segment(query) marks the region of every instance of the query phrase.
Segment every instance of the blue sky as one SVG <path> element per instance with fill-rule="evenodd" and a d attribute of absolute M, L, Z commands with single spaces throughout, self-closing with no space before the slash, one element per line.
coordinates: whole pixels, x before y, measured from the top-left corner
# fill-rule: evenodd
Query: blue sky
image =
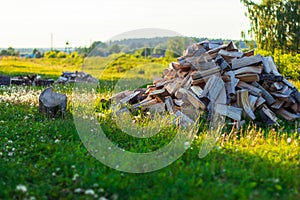
<path fill-rule="evenodd" d="M 50 47 L 51 32 L 53 35 L 54 47 L 63 47 L 68 39 L 71 46 L 89 46 L 90 42 L 98 40 L 106 41 L 118 34 L 129 31 L 142 28 L 154 28 L 167 29 L 188 36 L 215 38 L 240 39 L 240 31 L 249 29 L 249 21 L 244 14 L 246 10 L 240 0 L 153 0 L 149 1 L 141 0 L 86 0 L 82 1 L 72 0 L 11 0 L 1 2 L 0 13 L 0 47 L 7 47 L 11 46 L 16 48 L 23 47 Z"/>

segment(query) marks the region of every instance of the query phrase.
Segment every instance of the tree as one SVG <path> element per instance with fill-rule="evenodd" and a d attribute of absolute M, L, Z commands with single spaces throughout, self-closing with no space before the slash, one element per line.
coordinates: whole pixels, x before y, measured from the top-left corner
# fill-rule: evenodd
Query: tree
<path fill-rule="evenodd" d="M 275 49 L 279 49 L 284 53 L 300 53 L 300 4 L 299 0 L 263 0 L 259 3 L 255 3 L 251 0 L 240 0 L 247 8 L 247 14 L 251 22 L 249 33 L 253 35 L 260 49 L 263 49 L 274 53 Z"/>
<path fill-rule="evenodd" d="M 119 53 L 121 50 L 121 49 L 118 44 L 113 44 L 113 45 L 109 47 L 109 53 L 111 54 L 115 53 Z"/>
<path fill-rule="evenodd" d="M 173 37 L 169 39 L 168 39 L 167 43 L 167 47 L 166 56 L 169 57 L 177 57 L 181 56 L 183 52 L 189 45 L 193 44 L 193 40 L 187 37 Z"/>

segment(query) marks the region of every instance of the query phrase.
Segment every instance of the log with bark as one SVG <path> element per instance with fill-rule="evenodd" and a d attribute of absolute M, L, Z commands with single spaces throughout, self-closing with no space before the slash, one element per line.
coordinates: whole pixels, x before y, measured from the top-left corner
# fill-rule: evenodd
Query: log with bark
<path fill-rule="evenodd" d="M 39 99 L 39 108 L 40 112 L 44 113 L 50 117 L 55 117 L 60 115 L 64 116 L 64 115 L 66 111 L 67 101 L 67 96 L 64 94 L 54 93 L 52 87 L 51 87 L 46 89 L 40 94 Z"/>

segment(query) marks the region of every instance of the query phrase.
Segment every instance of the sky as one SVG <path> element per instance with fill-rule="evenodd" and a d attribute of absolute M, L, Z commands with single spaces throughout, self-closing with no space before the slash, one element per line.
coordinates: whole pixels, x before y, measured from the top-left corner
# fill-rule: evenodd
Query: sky
<path fill-rule="evenodd" d="M 185 36 L 189 36 L 211 38 L 236 39 L 241 39 L 241 31 L 245 31 L 249 29 L 250 23 L 245 14 L 246 9 L 239 0 L 128 0 L 21 0 L 9 0 L 1 2 L 0 13 L 0 47 L 5 48 L 11 46 L 15 48 L 43 48 L 51 47 L 51 32 L 53 36 L 53 47 L 64 47 L 68 40 L 71 47 L 88 46 L 94 41 L 107 41 L 122 33 L 139 29 L 148 28 L 164 29 L 179 33 Z M 158 31 L 157 36 L 163 36 L 162 32 Z"/>

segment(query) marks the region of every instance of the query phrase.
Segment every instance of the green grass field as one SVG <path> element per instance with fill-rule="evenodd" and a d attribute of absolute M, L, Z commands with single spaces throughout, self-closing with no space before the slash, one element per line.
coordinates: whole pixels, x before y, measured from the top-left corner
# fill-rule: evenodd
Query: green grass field
<path fill-rule="evenodd" d="M 179 159 L 169 166 L 158 171 L 142 174 L 133 174 L 117 171 L 102 164 L 87 151 L 79 137 L 73 119 L 74 110 L 71 105 L 73 85 L 53 85 L 55 91 L 67 94 L 69 102 L 66 116 L 53 119 L 40 114 L 38 110 L 38 96 L 44 88 L 40 87 L 26 87 L 16 86 L 0 88 L 0 199 L 153 199 L 300 199 L 300 150 L 299 146 L 300 136 L 297 132 L 298 122 L 291 122 L 281 121 L 280 126 L 268 127 L 257 127 L 249 121 L 241 130 L 232 129 L 230 125 L 226 126 L 214 149 L 202 160 L 198 156 L 200 146 L 207 132 L 207 122 L 202 120 L 196 137 L 188 150 Z M 166 59 L 157 59 L 149 60 L 119 55 L 118 58 L 90 58 L 85 60 L 83 69 L 100 79 L 99 98 L 107 98 L 111 95 L 116 80 L 121 79 L 130 69 L 143 78 L 149 74 L 159 75 L 167 67 L 170 60 Z M 45 77 L 57 78 L 64 71 L 72 71 L 80 69 L 80 63 L 61 59 L 47 60 L 22 60 L 15 58 L 0 60 L 0 74 L 14 75 L 32 73 L 37 73 Z M 144 151 L 158 148 L 171 140 L 174 135 L 171 129 L 163 131 L 153 138 L 138 140 L 128 136 L 121 131 L 110 117 L 110 113 L 99 103 L 96 110 L 101 114 L 98 119 L 106 130 L 107 137 L 129 151 Z M 299 88 L 300 84 L 296 80 L 294 84 Z M 127 74 L 126 79 L 134 78 Z"/>

